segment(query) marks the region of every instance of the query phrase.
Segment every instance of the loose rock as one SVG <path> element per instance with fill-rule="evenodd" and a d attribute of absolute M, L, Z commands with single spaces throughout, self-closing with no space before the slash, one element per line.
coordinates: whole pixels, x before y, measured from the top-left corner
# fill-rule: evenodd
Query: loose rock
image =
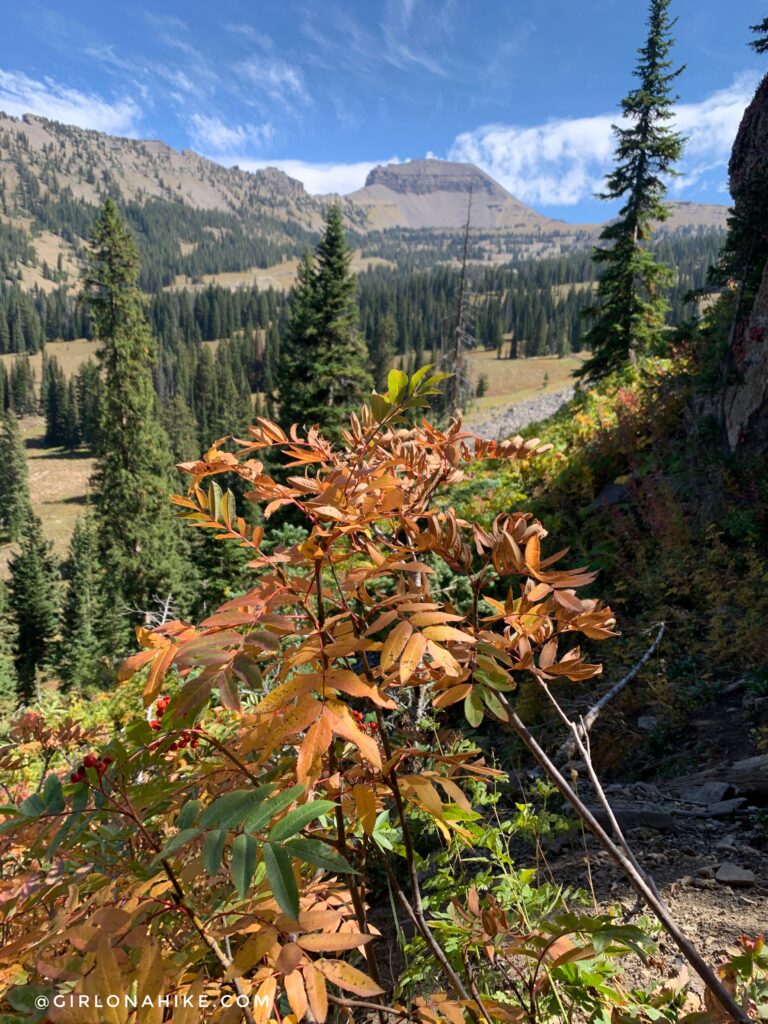
<path fill-rule="evenodd" d="M 749 887 L 755 885 L 755 875 L 751 870 L 742 868 L 730 862 L 726 862 L 721 864 L 715 876 L 717 882 L 734 887 Z"/>

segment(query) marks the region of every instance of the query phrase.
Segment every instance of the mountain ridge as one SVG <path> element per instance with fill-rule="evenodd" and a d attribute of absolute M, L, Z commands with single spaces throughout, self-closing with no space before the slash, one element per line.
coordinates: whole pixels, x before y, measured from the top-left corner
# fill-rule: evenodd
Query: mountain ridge
<path fill-rule="evenodd" d="M 343 196 L 314 196 L 297 180 L 274 166 L 255 171 L 221 165 L 188 148 L 178 150 L 159 139 L 132 139 L 70 126 L 31 114 L 16 118 L 0 113 L 0 277 L 19 277 L 24 287 L 50 288 L 75 278 L 95 210 L 109 195 L 130 206 L 133 227 L 144 240 L 142 258 L 159 263 L 144 283 L 151 288 L 169 283 L 176 277 L 266 267 L 299 256 L 320 229 L 327 204 L 338 201 L 355 245 L 368 247 L 373 255 L 383 255 L 382 232 L 397 228 L 400 251 L 433 251 L 435 260 L 456 258 L 472 198 L 473 259 L 503 262 L 515 258 L 555 255 L 592 245 L 601 228 L 551 219 L 525 205 L 476 165 L 430 158 L 373 167 L 363 187 Z M 728 208 L 679 203 L 665 232 L 725 226 Z M 35 257 L 26 259 L 24 242 Z"/>

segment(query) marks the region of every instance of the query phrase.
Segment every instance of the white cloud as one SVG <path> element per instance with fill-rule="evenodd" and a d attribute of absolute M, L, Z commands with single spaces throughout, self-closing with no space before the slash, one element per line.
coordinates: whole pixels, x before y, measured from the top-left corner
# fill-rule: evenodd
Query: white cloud
<path fill-rule="evenodd" d="M 194 145 L 205 152 L 215 152 L 220 154 L 241 152 L 245 146 L 254 146 L 261 147 L 269 142 L 274 134 L 274 129 L 269 122 L 260 125 L 246 124 L 229 125 L 217 116 L 210 117 L 196 113 L 189 118 L 190 132 Z"/>
<path fill-rule="evenodd" d="M 487 125 L 457 136 L 448 154 L 449 159 L 473 162 L 484 169 L 516 196 L 526 202 L 547 205 L 572 205 L 587 199 L 601 189 L 604 177 L 612 164 L 615 144 L 611 127 L 615 120 L 613 115 L 604 114 L 586 118 L 554 120 L 532 127 L 499 124 Z M 700 103 L 679 105 L 676 109 L 676 125 L 689 139 L 681 166 L 682 176 L 672 184 L 677 196 L 686 193 L 707 178 L 722 179 L 741 116 L 753 93 L 758 77 L 748 71 L 737 76 L 729 87 L 717 91 Z"/>
<path fill-rule="evenodd" d="M 276 167 L 291 177 L 301 181 L 307 191 L 313 195 L 323 195 L 334 193 L 345 195 L 362 187 L 369 172 L 379 163 L 400 163 L 399 158 L 395 157 L 385 161 L 360 162 L 347 164 L 313 163 L 290 159 L 276 160 L 230 159 L 218 161 L 230 164 L 236 162 L 243 170 L 254 171 L 270 167 Z"/>
<path fill-rule="evenodd" d="M 271 49 L 274 43 L 271 37 L 264 33 L 258 31 L 251 25 L 247 23 L 228 23 L 223 26 L 226 32 L 244 37 L 259 46 L 266 50 Z"/>
<path fill-rule="evenodd" d="M 261 56 L 239 63 L 236 68 L 250 84 L 255 86 L 270 98 L 289 107 L 296 103 L 306 105 L 311 101 L 305 87 L 302 71 L 282 60 Z"/>
<path fill-rule="evenodd" d="M 577 203 L 596 190 L 609 163 L 613 147 L 611 128 L 612 118 L 608 115 L 599 117 L 555 120 L 542 125 L 527 128 L 500 124 L 484 126 L 457 136 L 448 154 L 449 159 L 474 163 L 481 167 L 517 197 L 525 202 L 568 205 Z"/>
<path fill-rule="evenodd" d="M 33 79 L 22 72 L 0 69 L 0 109 L 15 117 L 30 113 L 68 124 L 112 134 L 133 136 L 137 134 L 142 111 L 133 99 L 127 97 L 111 102 L 94 93 L 84 93 L 61 84 L 49 77 L 39 80 Z"/>

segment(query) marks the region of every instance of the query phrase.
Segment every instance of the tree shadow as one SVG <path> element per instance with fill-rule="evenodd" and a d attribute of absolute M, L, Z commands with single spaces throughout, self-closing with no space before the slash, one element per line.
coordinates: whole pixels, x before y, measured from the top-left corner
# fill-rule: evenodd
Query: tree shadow
<path fill-rule="evenodd" d="M 76 505 L 85 507 L 90 504 L 91 497 L 87 494 L 83 494 L 81 495 L 75 495 L 64 498 L 60 498 L 48 500 L 43 500 L 42 505 Z"/>
<path fill-rule="evenodd" d="M 28 438 L 25 442 L 25 448 L 38 450 L 46 452 L 40 458 L 51 458 L 76 461 L 85 459 L 89 459 L 93 457 L 91 450 L 86 448 L 81 448 L 74 450 L 69 450 L 58 447 L 51 447 L 46 445 L 41 438 Z"/>

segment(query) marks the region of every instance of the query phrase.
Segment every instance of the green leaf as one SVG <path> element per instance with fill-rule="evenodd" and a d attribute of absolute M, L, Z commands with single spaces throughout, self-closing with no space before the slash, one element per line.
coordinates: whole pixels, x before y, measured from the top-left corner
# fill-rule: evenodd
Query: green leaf
<path fill-rule="evenodd" d="M 409 388 L 409 394 L 412 395 L 418 391 L 420 384 L 433 368 L 433 364 L 427 364 L 414 372 L 410 379 Z"/>
<path fill-rule="evenodd" d="M 156 864 L 172 855 L 188 843 L 201 834 L 201 828 L 188 828 L 179 832 L 170 839 L 156 856 L 152 862 Z"/>
<path fill-rule="evenodd" d="M 225 521 L 231 523 L 235 523 L 237 516 L 236 498 L 231 489 L 227 489 L 222 498 L 221 506 L 222 516 Z"/>
<path fill-rule="evenodd" d="M 509 721 L 509 716 L 497 694 L 485 687 L 480 687 L 483 702 L 488 709 L 495 717 L 504 722 Z"/>
<path fill-rule="evenodd" d="M 316 800 L 300 806 L 291 811 L 271 829 L 268 837 L 270 841 L 279 842 L 287 839 L 296 834 L 310 822 L 334 809 L 337 804 L 328 800 Z"/>
<path fill-rule="evenodd" d="M 388 386 L 388 396 L 392 405 L 396 405 L 404 395 L 408 386 L 408 377 L 406 373 L 398 369 L 392 369 L 389 373 L 387 382 Z"/>
<path fill-rule="evenodd" d="M 380 423 L 388 414 L 391 410 L 391 406 L 387 397 L 378 394 L 374 392 L 371 396 L 370 403 L 372 412 L 375 420 Z"/>
<path fill-rule="evenodd" d="M 292 839 L 285 843 L 283 848 L 301 861 L 335 873 L 358 873 L 349 863 L 348 861 L 325 843 L 314 839 L 299 838 Z"/>
<path fill-rule="evenodd" d="M 466 697 L 464 703 L 465 716 L 469 724 L 476 728 L 482 723 L 484 716 L 484 712 L 482 700 L 479 687 L 474 687 Z"/>
<path fill-rule="evenodd" d="M 208 513 L 217 520 L 220 520 L 222 509 L 222 491 L 220 486 L 214 480 L 209 484 L 208 495 Z"/>
<path fill-rule="evenodd" d="M 65 802 L 60 780 L 55 774 L 51 774 L 46 777 L 43 793 L 43 799 L 45 803 L 47 812 L 53 814 L 59 814 L 64 810 Z"/>
<path fill-rule="evenodd" d="M 243 829 L 248 832 L 258 832 L 269 824 L 281 811 L 286 809 L 292 803 L 304 792 L 304 785 L 297 785 L 277 794 L 259 806 L 243 820 Z"/>
<path fill-rule="evenodd" d="M 88 805 L 89 791 L 88 786 L 84 784 L 78 784 L 72 795 L 72 803 L 71 808 L 73 813 L 83 810 Z"/>
<path fill-rule="evenodd" d="M 67 835 L 75 821 L 80 815 L 78 813 L 68 815 L 64 822 L 55 834 L 48 847 L 45 854 L 46 859 L 50 859 L 55 851 Z"/>
<path fill-rule="evenodd" d="M 203 862 L 205 867 L 209 874 L 214 875 L 218 872 L 222 859 L 226 838 L 228 833 L 226 829 L 208 832 L 205 839 L 203 847 Z"/>
<path fill-rule="evenodd" d="M 270 888 L 280 908 L 295 920 L 299 917 L 299 897 L 290 857 L 284 849 L 266 843 L 263 848 L 263 856 Z"/>
<path fill-rule="evenodd" d="M 182 807 L 179 813 L 177 821 L 177 827 L 182 830 L 191 828 L 197 817 L 201 804 L 200 800 L 188 800 Z"/>
<path fill-rule="evenodd" d="M 257 843 L 255 838 L 251 835 L 244 833 L 236 836 L 233 842 L 230 866 L 230 873 L 231 879 L 241 898 L 245 897 L 250 885 L 256 865 Z"/>
<path fill-rule="evenodd" d="M 35 817 L 43 813 L 46 809 L 44 801 L 39 794 L 34 793 L 23 801 L 19 806 L 20 813 L 28 817 Z"/>
<path fill-rule="evenodd" d="M 214 826 L 225 828 L 232 828 L 240 824 L 246 817 L 250 813 L 267 798 L 274 788 L 272 783 L 264 786 L 235 790 L 224 794 L 205 810 L 200 818 L 200 826 L 205 829 Z"/>
<path fill-rule="evenodd" d="M 451 378 L 455 374 L 443 372 L 440 372 L 430 377 L 425 383 L 425 387 L 432 387 L 436 384 L 438 384 L 447 379 Z"/>

